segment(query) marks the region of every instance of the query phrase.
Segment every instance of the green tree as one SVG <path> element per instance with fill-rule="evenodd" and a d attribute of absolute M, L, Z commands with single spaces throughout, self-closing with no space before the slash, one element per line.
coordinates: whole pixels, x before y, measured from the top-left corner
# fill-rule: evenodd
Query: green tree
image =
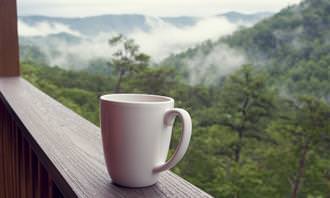
<path fill-rule="evenodd" d="M 264 74 L 259 72 L 252 66 L 248 65 L 244 65 L 241 69 L 226 79 L 224 85 L 220 98 L 220 102 L 218 114 L 219 124 L 226 127 L 226 132 L 235 136 L 226 146 L 218 148 L 217 155 L 224 156 L 228 159 L 227 165 L 230 171 L 228 172 L 229 176 L 225 178 L 230 182 L 233 187 L 232 196 L 238 198 L 243 194 L 247 197 L 252 196 L 256 196 L 261 189 L 251 189 L 251 185 L 247 183 L 257 185 L 260 181 L 259 171 L 257 171 L 258 161 L 252 159 L 251 156 L 255 156 L 255 144 L 261 145 L 264 143 L 274 143 L 265 130 L 273 115 L 275 108 L 275 92 L 268 87 L 266 83 L 266 78 Z"/>
<path fill-rule="evenodd" d="M 141 92 L 150 94 L 167 95 L 169 94 L 171 90 L 176 88 L 174 87 L 178 85 L 178 84 L 175 77 L 176 77 L 175 70 L 171 68 L 161 67 L 147 67 L 142 71 L 136 74 L 129 79 L 126 84 L 127 88 L 125 89 L 135 92 Z"/>
<path fill-rule="evenodd" d="M 114 92 L 121 92 L 121 84 L 124 77 L 132 73 L 137 73 L 141 71 L 148 66 L 150 57 L 147 55 L 139 51 L 139 46 L 135 43 L 133 39 L 129 39 L 124 36 L 120 34 L 120 35 L 116 36 L 109 40 L 109 45 L 113 47 L 117 47 L 117 50 L 113 54 L 111 63 L 109 63 L 109 67 L 114 67 L 113 69 L 114 73 L 118 76 Z"/>
<path fill-rule="evenodd" d="M 241 151 L 244 144 L 244 139 L 252 138 L 261 141 L 271 141 L 265 132 L 265 129 L 270 119 L 275 108 L 274 98 L 276 93 L 267 87 L 265 76 L 249 65 L 244 65 L 240 70 L 229 77 L 225 82 L 221 96 L 220 112 L 221 110 L 220 124 L 229 128 L 231 132 L 237 134 L 237 142 L 232 146 L 233 154 L 232 159 L 239 163 L 241 159 Z"/>
<path fill-rule="evenodd" d="M 329 185 L 329 164 L 325 166 L 319 163 L 325 162 L 330 163 L 329 159 L 330 155 L 324 151 L 330 149 L 330 106 L 325 102 L 310 96 L 304 96 L 297 99 L 291 99 L 286 101 L 283 108 L 286 108 L 282 112 L 277 121 L 270 128 L 278 142 L 282 142 L 280 146 L 286 150 L 290 153 L 287 157 L 285 161 L 290 161 L 290 163 L 280 168 L 285 169 L 289 169 L 286 176 L 289 182 L 291 189 L 290 188 L 291 197 L 294 198 L 300 197 L 299 194 L 303 192 L 306 198 L 308 194 L 314 197 L 313 191 L 318 188 L 315 187 L 306 191 L 303 190 L 303 184 L 319 183 L 319 186 L 325 186 Z M 322 194 L 319 196 L 323 197 L 330 193 L 330 190 L 323 191 L 327 188 L 322 188 L 317 191 Z M 279 153 L 283 159 L 286 157 L 282 149 L 283 153 Z M 305 188 L 311 188 L 307 184 Z M 313 178 L 312 182 L 307 180 Z M 320 175 L 317 177 L 314 175 Z"/>

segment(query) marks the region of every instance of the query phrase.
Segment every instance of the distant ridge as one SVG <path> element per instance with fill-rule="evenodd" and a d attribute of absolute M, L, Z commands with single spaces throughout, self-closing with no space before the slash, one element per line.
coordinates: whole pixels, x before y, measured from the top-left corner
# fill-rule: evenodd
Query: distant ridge
<path fill-rule="evenodd" d="M 109 14 L 105 15 L 82 17 L 53 17 L 37 15 L 25 16 L 19 16 L 19 20 L 29 25 L 35 25 L 39 23 L 45 22 L 50 23 L 58 23 L 63 24 L 74 30 L 86 35 L 94 35 L 103 32 L 120 32 L 124 34 L 128 33 L 134 30 L 149 31 L 151 26 L 148 23 L 148 19 L 158 20 L 162 20 L 163 22 L 168 23 L 177 27 L 185 27 L 194 25 L 203 18 L 199 17 L 189 16 L 167 17 L 153 17 L 144 15 L 136 14 Z M 230 12 L 221 14 L 215 16 L 218 17 L 223 17 L 227 18 L 230 22 L 235 23 L 241 22 L 246 23 L 253 24 L 268 16 L 272 15 L 272 13 L 264 13 L 246 14 L 238 12 Z"/>
<path fill-rule="evenodd" d="M 242 13 L 234 11 L 230 11 L 222 14 L 217 15 L 217 16 L 221 16 L 225 17 L 231 22 L 237 22 L 241 21 L 246 22 L 251 22 L 255 23 L 265 18 L 272 16 L 275 13 L 269 12 L 261 12 L 249 14 Z"/>

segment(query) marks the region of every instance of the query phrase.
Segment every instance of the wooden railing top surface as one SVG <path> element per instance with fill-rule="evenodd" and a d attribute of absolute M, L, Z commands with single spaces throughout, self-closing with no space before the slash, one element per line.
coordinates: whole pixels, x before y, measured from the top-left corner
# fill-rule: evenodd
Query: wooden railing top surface
<path fill-rule="evenodd" d="M 93 198 L 112 197 L 211 197 L 209 195 L 173 173 L 169 171 L 165 172 L 161 175 L 160 180 L 156 185 L 150 187 L 137 189 L 132 189 L 120 187 L 112 184 L 105 167 L 100 133 L 100 129 L 96 126 L 83 118 L 42 92 L 20 77 L 0 78 L 0 99 L 4 100 L 7 107 L 10 110 L 24 132 L 24 136 L 27 138 L 38 157 L 44 165 L 51 173 L 60 190 L 68 197 L 95 197 Z"/>

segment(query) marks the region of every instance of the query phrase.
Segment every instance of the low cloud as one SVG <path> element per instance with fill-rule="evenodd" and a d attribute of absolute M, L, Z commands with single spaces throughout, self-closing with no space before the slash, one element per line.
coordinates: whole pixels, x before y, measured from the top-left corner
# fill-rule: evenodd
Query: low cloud
<path fill-rule="evenodd" d="M 19 20 L 19 35 L 29 38 L 35 38 L 28 41 L 29 45 L 36 45 L 45 55 L 50 65 L 56 65 L 64 68 L 75 69 L 82 69 L 87 67 L 91 61 L 100 58 L 108 61 L 115 50 L 108 45 L 108 40 L 118 32 L 108 32 L 89 37 L 71 29 L 63 24 L 43 22 L 33 26 L 27 24 Z M 240 26 L 230 22 L 226 19 L 221 17 L 216 17 L 204 18 L 192 26 L 179 28 L 156 17 L 148 17 L 146 22 L 150 27 L 149 31 L 136 30 L 126 36 L 133 38 L 140 47 L 141 51 L 150 55 L 153 61 L 157 62 L 165 58 L 171 54 L 178 53 L 194 46 L 206 40 L 217 40 L 221 37 L 232 33 Z M 221 77 L 226 75 L 239 67 L 245 63 L 245 56 L 236 50 L 232 49 L 225 45 L 221 45 L 212 50 L 212 52 L 206 55 L 199 51 L 196 56 L 191 59 L 184 60 L 190 72 L 189 81 L 192 84 L 204 83 L 207 84 L 212 84 L 218 81 Z M 77 42 L 71 42 L 60 37 L 51 37 L 53 38 L 46 37 L 57 33 L 65 33 L 72 36 L 78 40 Z M 35 36 L 39 36 L 36 40 Z"/>
<path fill-rule="evenodd" d="M 238 25 L 231 23 L 226 19 L 221 17 L 212 17 L 201 20 L 193 26 L 179 28 L 171 24 L 165 22 L 158 18 L 148 18 L 147 22 L 151 28 L 151 31 L 147 32 L 140 31 L 136 31 L 128 35 L 130 37 L 135 39 L 137 43 L 141 46 L 141 50 L 146 53 L 151 55 L 154 60 L 158 61 L 166 57 L 171 54 L 178 53 L 189 48 L 206 40 L 216 40 L 225 35 L 231 34 L 233 32 L 238 29 Z"/>
<path fill-rule="evenodd" d="M 241 67 L 241 66 L 247 62 L 245 55 L 241 52 L 232 48 L 231 48 L 224 44 L 220 44 L 214 48 L 211 52 L 205 55 L 202 51 L 198 52 L 192 59 L 188 59 L 184 60 L 185 64 L 188 66 L 189 74 L 189 83 L 193 85 L 202 83 L 203 84 L 214 84 L 218 82 L 221 78 L 227 75 Z"/>
<path fill-rule="evenodd" d="M 71 29 L 67 26 L 59 23 L 56 23 L 42 22 L 32 26 L 20 20 L 18 20 L 18 31 L 20 36 L 46 36 L 50 34 L 65 33 L 67 33 L 76 36 L 80 36 L 82 35 L 78 32 Z"/>
<path fill-rule="evenodd" d="M 110 33 L 108 34 L 101 34 L 94 38 L 88 38 L 82 39 L 77 43 L 70 43 L 64 40 L 60 39 L 53 39 L 45 45 L 43 43 L 39 43 L 38 46 L 45 55 L 50 65 L 52 66 L 56 65 L 63 68 L 67 69 L 71 69 L 78 70 L 83 69 L 89 66 L 90 62 L 97 59 L 101 59 L 109 61 L 112 55 L 116 50 L 108 45 L 108 39 L 115 35 Z"/>

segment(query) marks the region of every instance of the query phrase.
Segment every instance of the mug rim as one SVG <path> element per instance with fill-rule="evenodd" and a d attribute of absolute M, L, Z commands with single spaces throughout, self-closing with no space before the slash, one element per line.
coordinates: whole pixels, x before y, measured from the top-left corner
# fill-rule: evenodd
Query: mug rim
<path fill-rule="evenodd" d="M 166 96 L 157 95 L 149 94 L 144 94 L 126 93 L 118 93 L 114 94 L 107 94 L 100 96 L 100 100 L 104 102 L 109 102 L 121 104 L 159 104 L 174 103 L 174 99 L 170 97 Z M 124 98 L 125 96 L 126 98 L 126 99 Z"/>

